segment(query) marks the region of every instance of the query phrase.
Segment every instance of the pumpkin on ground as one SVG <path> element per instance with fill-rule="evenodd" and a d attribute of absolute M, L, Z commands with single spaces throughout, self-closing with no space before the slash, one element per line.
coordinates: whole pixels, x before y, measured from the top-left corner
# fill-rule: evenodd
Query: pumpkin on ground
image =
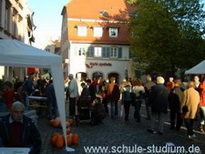
<path fill-rule="evenodd" d="M 74 144 L 75 145 L 79 143 L 79 135 L 77 134 L 73 134 L 72 137 L 72 144 Z"/>
<path fill-rule="evenodd" d="M 71 132 L 68 136 L 67 134 L 67 143 L 68 145 L 72 145 L 72 134 Z"/>
<path fill-rule="evenodd" d="M 65 143 L 63 135 L 59 133 L 53 133 L 51 139 L 51 143 L 54 147 L 58 148 L 62 148 L 63 147 Z"/>
<path fill-rule="evenodd" d="M 61 125 L 61 121 L 58 119 L 53 119 L 49 121 L 49 124 L 54 127 L 59 127 Z"/>
<path fill-rule="evenodd" d="M 66 133 L 68 136 L 71 132 L 71 129 L 69 128 L 66 129 Z"/>

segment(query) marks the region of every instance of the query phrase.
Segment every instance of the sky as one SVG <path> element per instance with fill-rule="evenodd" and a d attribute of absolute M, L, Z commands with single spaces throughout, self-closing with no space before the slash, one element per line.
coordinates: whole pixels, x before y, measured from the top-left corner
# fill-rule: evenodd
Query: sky
<path fill-rule="evenodd" d="M 55 40 L 59 38 L 60 38 L 61 33 L 62 17 L 61 13 L 63 8 L 70 0 L 28 0 L 28 6 L 32 12 L 35 12 L 33 17 L 34 25 L 38 26 L 37 27 L 34 31 L 35 43 L 32 45 L 38 48 L 43 49 L 46 45 L 46 43 L 50 40 L 54 41 Z"/>
<path fill-rule="evenodd" d="M 35 12 L 33 18 L 34 23 L 37 27 L 34 32 L 35 41 L 36 42 L 32 45 L 41 49 L 43 49 L 47 45 L 45 44 L 51 40 L 53 41 L 59 39 L 61 34 L 62 17 L 61 13 L 64 5 L 65 5 L 71 0 L 28 0 L 28 5 L 32 12 Z M 205 4 L 205 0 L 204 0 L 201 2 Z"/>

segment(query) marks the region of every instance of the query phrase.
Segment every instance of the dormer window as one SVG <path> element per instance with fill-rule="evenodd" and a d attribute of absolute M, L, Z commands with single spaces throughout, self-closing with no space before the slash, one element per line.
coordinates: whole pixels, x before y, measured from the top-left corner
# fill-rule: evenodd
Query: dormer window
<path fill-rule="evenodd" d="M 93 27 L 93 33 L 94 37 L 102 37 L 103 33 L 103 27 L 98 26 L 94 26 L 96 27 Z"/>
<path fill-rule="evenodd" d="M 77 26 L 77 35 L 80 36 L 87 36 L 87 26 Z"/>
<path fill-rule="evenodd" d="M 109 27 L 109 37 L 114 37 L 114 38 L 118 37 L 118 28 L 115 28 Z"/>

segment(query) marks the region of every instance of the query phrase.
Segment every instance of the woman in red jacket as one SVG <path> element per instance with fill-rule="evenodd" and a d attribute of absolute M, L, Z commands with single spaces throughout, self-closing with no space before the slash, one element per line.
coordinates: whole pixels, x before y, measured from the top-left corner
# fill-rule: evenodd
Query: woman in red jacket
<path fill-rule="evenodd" d="M 12 86 L 13 86 L 11 82 L 7 81 L 4 83 L 4 88 L 3 97 L 8 111 L 9 110 L 10 110 L 14 101 L 15 94 L 13 89 Z"/>

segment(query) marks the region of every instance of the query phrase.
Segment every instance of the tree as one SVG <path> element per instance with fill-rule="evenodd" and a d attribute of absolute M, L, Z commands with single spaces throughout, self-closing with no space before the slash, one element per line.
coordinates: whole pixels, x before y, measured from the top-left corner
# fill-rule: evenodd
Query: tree
<path fill-rule="evenodd" d="M 201 46 L 203 41 L 202 37 L 204 33 L 204 27 L 203 23 L 205 18 L 204 13 L 202 9 L 203 6 L 199 3 L 199 0 L 133 0 L 129 0 L 132 4 L 137 6 L 137 11 L 133 15 L 130 20 L 129 28 L 132 54 L 134 56 L 133 58 L 137 63 L 142 68 L 148 72 L 157 73 L 163 73 L 168 70 L 170 70 L 174 73 L 176 69 L 181 69 L 188 68 L 192 66 L 200 61 L 205 58 L 204 50 Z"/>

